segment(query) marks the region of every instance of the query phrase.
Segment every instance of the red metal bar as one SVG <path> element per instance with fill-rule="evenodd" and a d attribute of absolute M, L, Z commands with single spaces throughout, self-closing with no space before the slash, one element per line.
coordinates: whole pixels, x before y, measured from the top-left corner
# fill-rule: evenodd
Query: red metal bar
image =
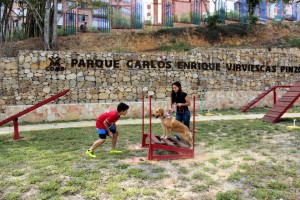
<path fill-rule="evenodd" d="M 142 97 L 142 147 L 143 147 L 147 146 L 145 141 L 147 137 L 147 135 L 145 133 L 144 118 L 144 108 L 145 110 L 144 105 L 144 94 Z"/>
<path fill-rule="evenodd" d="M 15 132 L 14 139 L 16 140 L 20 138 L 19 136 L 18 123 L 18 118 L 38 108 L 39 107 L 43 106 L 43 105 L 48 103 L 64 95 L 68 92 L 69 92 L 69 88 L 68 90 L 65 90 L 45 100 L 39 103 L 24 110 L 23 111 L 16 114 L 0 122 L 0 126 L 1 126 L 11 121 L 14 121 L 14 134 Z"/>
<path fill-rule="evenodd" d="M 27 114 L 27 113 L 32 111 L 43 105 L 48 103 L 64 95 L 69 91 L 69 90 L 70 89 L 66 90 L 57 94 L 57 95 L 51 97 L 35 105 L 28 108 L 23 111 L 12 116 L 0 122 L 0 126 L 1 126 L 15 119 L 16 118 L 18 118 L 25 114 Z"/>
<path fill-rule="evenodd" d="M 16 140 L 20 139 L 18 125 L 18 118 L 14 118 L 16 119 L 13 119 L 14 127 L 14 138 L 12 139 Z"/>
<path fill-rule="evenodd" d="M 276 90 L 276 86 L 275 89 L 273 91 L 273 100 L 274 106 L 276 103 L 276 95 L 277 97 Z"/>
<path fill-rule="evenodd" d="M 142 96 L 142 130 L 144 135 L 144 129 L 145 131 L 144 126 L 144 96 Z"/>
<path fill-rule="evenodd" d="M 193 100 L 193 133 L 192 131 L 193 135 L 193 142 L 192 146 L 193 144 L 192 151 L 192 156 L 194 159 L 194 151 L 195 147 L 194 149 L 195 143 L 195 116 L 196 114 L 195 107 L 196 109 L 195 102 L 196 97 L 194 95 Z"/>
<path fill-rule="evenodd" d="M 178 155 L 173 156 L 175 155 L 154 155 L 152 156 L 152 160 L 169 160 L 184 159 L 191 158 L 191 155 L 189 154 L 176 154 Z"/>
<path fill-rule="evenodd" d="M 158 149 L 172 151 L 179 153 L 190 153 L 188 154 L 192 153 L 192 149 L 179 147 L 175 146 L 168 145 L 164 144 L 158 144 L 152 143 L 152 145 L 151 145 L 153 149 L 154 151 L 154 149 Z M 172 156 L 176 156 L 179 154 L 176 154 Z"/>
<path fill-rule="evenodd" d="M 149 138 L 150 142 L 149 147 L 148 159 L 151 160 L 153 159 L 153 149 L 154 151 L 152 144 L 152 102 L 151 104 L 152 100 L 152 96 L 149 96 L 149 124 L 150 122 L 149 126 L 150 124 L 149 130 L 150 128 L 149 132 L 150 131 L 149 135 L 150 139 Z"/>

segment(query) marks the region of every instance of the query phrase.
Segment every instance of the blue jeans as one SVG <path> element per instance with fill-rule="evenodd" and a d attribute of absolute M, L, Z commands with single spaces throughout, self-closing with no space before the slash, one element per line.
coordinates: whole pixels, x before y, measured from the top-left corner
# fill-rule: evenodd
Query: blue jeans
<path fill-rule="evenodd" d="M 190 111 L 188 110 L 184 111 L 183 113 L 179 112 L 176 112 L 176 120 L 177 120 L 183 123 L 184 124 L 190 129 Z"/>

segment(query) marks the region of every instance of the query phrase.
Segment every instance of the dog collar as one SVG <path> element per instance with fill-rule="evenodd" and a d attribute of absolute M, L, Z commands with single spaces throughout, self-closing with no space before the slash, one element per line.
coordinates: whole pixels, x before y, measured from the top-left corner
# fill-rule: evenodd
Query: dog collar
<path fill-rule="evenodd" d="M 168 119 L 172 116 L 170 114 L 166 114 L 166 118 Z"/>

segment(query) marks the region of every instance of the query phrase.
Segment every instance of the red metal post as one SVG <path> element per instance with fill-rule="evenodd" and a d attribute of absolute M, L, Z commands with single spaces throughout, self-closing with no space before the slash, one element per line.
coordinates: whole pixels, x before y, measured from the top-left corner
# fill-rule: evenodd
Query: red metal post
<path fill-rule="evenodd" d="M 18 118 L 14 118 L 13 120 L 14 126 L 14 135 L 13 139 L 16 140 L 20 139 L 18 125 Z"/>
<path fill-rule="evenodd" d="M 142 129 L 143 135 L 145 133 L 144 124 L 144 96 L 142 96 Z"/>
<path fill-rule="evenodd" d="M 195 108 L 196 108 L 195 103 L 195 95 L 193 98 L 193 133 L 192 131 L 193 135 L 193 145 L 192 143 L 193 147 L 192 152 L 192 156 L 194 159 L 194 153 L 195 139 L 195 117 L 196 113 Z"/>
<path fill-rule="evenodd" d="M 145 143 L 146 137 L 147 137 L 145 133 L 144 122 L 144 108 L 145 110 L 144 105 L 144 94 L 142 97 L 142 147 L 145 147 L 146 145 L 146 141 Z"/>
<path fill-rule="evenodd" d="M 152 101 L 152 96 L 149 96 L 149 124 L 150 122 L 149 127 L 150 125 L 149 130 L 150 128 L 149 132 L 150 131 L 149 135 L 150 139 L 148 140 L 150 140 L 149 149 L 148 155 L 148 159 L 151 160 L 153 159 L 153 153 L 152 138 L 152 106 L 151 99 Z"/>
<path fill-rule="evenodd" d="M 273 92 L 273 100 L 275 106 L 276 103 L 276 88 L 278 87 L 274 87 Z"/>

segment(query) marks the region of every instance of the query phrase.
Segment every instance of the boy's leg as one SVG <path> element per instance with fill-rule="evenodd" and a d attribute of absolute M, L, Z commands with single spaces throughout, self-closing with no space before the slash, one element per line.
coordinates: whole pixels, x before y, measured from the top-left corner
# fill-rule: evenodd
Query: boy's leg
<path fill-rule="evenodd" d="M 106 139 L 100 139 L 95 142 L 94 143 L 90 149 L 90 150 L 94 151 L 95 149 L 106 141 Z"/>
<path fill-rule="evenodd" d="M 116 145 L 118 136 L 118 132 L 117 132 L 115 133 L 114 134 L 114 135 L 112 139 L 112 150 L 116 148 Z"/>
<path fill-rule="evenodd" d="M 88 155 L 91 157 L 95 158 L 96 156 L 94 154 L 94 150 L 106 141 L 106 130 L 104 129 L 97 129 L 97 132 L 99 135 L 100 140 L 99 138 L 96 142 L 93 143 L 92 147 L 87 150 L 86 153 Z"/>
<path fill-rule="evenodd" d="M 110 130 L 113 134 L 112 143 L 112 148 L 110 152 L 111 153 L 120 153 L 123 152 L 115 149 L 116 147 L 118 136 L 119 133 L 116 130 L 115 126 L 111 126 L 110 129 Z"/>

